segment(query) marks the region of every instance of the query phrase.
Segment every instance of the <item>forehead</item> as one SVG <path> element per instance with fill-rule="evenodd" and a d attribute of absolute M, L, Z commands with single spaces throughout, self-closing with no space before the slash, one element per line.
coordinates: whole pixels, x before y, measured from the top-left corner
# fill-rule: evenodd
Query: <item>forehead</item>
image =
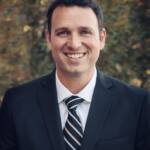
<path fill-rule="evenodd" d="M 74 6 L 68 7 L 64 6 L 60 6 L 56 8 L 53 13 L 51 22 L 52 28 L 53 28 L 57 27 L 56 28 L 64 26 L 77 27 L 77 26 L 94 27 L 94 28 L 97 27 L 98 29 L 98 21 L 96 16 L 92 9 L 87 7 L 82 7 Z"/>

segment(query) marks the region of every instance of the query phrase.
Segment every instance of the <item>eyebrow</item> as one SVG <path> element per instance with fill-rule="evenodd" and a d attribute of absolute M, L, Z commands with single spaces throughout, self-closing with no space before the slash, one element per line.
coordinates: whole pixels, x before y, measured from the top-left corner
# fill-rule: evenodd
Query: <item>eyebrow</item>
<path fill-rule="evenodd" d="M 93 31 L 93 29 L 91 27 L 87 26 L 83 26 L 79 27 L 79 29 L 86 30 Z"/>
<path fill-rule="evenodd" d="M 61 28 L 56 28 L 55 32 L 58 32 L 64 30 L 68 30 L 68 28 L 66 27 L 59 27 Z"/>
<path fill-rule="evenodd" d="M 92 31 L 94 30 L 90 27 L 88 26 L 80 26 L 79 29 L 82 30 L 87 30 Z M 69 28 L 67 27 L 60 27 L 56 28 L 55 32 L 58 32 L 64 30 L 69 30 Z"/>

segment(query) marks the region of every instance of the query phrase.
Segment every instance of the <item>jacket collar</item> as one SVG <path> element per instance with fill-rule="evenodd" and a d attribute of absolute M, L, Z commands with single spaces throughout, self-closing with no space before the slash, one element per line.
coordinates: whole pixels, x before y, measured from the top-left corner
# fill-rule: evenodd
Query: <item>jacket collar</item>
<path fill-rule="evenodd" d="M 112 92 L 111 89 L 111 88 L 113 85 L 110 79 L 105 77 L 100 71 L 99 74 L 98 74 L 95 88 L 89 113 L 86 125 L 83 139 L 82 144 L 81 150 L 94 150 L 94 146 L 98 140 L 98 139 L 102 133 L 103 130 L 102 130 L 105 124 L 105 121 L 109 114 L 111 108 L 113 97 L 114 97 Z"/>
<path fill-rule="evenodd" d="M 63 138 L 63 134 L 61 124 L 60 114 L 58 104 L 56 89 L 55 80 L 55 71 L 53 71 L 50 76 L 49 74 L 41 83 L 39 87 L 37 92 L 38 96 L 38 102 L 41 112 L 43 119 L 45 123 L 45 126 L 47 130 L 47 134 L 50 141 L 52 141 L 52 144 L 54 148 L 54 150 L 60 150 L 58 149 L 65 150 L 65 147 Z"/>

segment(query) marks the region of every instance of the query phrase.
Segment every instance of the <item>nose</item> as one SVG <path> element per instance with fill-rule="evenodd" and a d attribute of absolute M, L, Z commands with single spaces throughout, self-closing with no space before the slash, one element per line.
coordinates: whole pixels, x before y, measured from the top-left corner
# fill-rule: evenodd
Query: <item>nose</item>
<path fill-rule="evenodd" d="M 82 44 L 81 40 L 79 35 L 75 34 L 72 34 L 67 43 L 68 48 L 72 49 L 70 50 L 75 50 L 80 48 Z"/>

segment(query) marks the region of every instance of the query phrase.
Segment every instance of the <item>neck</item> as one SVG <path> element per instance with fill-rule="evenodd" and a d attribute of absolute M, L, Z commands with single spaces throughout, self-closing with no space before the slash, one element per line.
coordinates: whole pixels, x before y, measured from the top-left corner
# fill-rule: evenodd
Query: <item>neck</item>
<path fill-rule="evenodd" d="M 74 94 L 76 94 L 82 90 L 89 82 L 92 78 L 94 73 L 94 68 L 92 71 L 87 74 L 83 73 L 84 74 L 80 74 L 72 75 L 67 73 L 65 74 L 58 71 L 57 72 L 58 77 L 62 84 Z"/>

